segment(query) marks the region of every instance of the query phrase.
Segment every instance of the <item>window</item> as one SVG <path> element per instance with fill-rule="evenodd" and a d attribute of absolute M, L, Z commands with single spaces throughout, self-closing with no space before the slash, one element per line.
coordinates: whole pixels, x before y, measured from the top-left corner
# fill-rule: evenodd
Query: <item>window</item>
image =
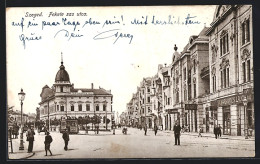
<path fill-rule="evenodd" d="M 96 111 L 99 111 L 99 105 L 96 105 Z"/>
<path fill-rule="evenodd" d="M 82 111 L 82 104 L 79 104 L 78 106 L 78 110 L 81 111 Z"/>
<path fill-rule="evenodd" d="M 184 101 L 188 100 L 187 99 L 187 90 L 185 85 L 184 90 Z"/>
<path fill-rule="evenodd" d="M 180 102 L 179 101 L 179 91 L 176 91 L 176 103 Z"/>
<path fill-rule="evenodd" d="M 220 72 L 221 78 L 221 88 L 223 88 L 223 75 L 222 71 Z"/>
<path fill-rule="evenodd" d="M 196 83 L 193 84 L 194 88 L 194 98 L 196 98 Z"/>
<path fill-rule="evenodd" d="M 244 62 L 242 63 L 243 77 L 243 82 L 246 82 L 246 63 Z"/>
<path fill-rule="evenodd" d="M 150 88 L 148 86 L 147 90 L 148 94 L 150 92 Z"/>
<path fill-rule="evenodd" d="M 214 93 L 216 90 L 216 77 L 215 73 L 212 77 L 212 85 L 213 87 L 212 88 Z"/>
<path fill-rule="evenodd" d="M 168 105 L 170 105 L 170 98 L 168 98 Z"/>
<path fill-rule="evenodd" d="M 223 72 L 223 83 L 225 89 L 226 87 L 226 69 L 224 69 Z"/>
<path fill-rule="evenodd" d="M 61 85 L 60 90 L 60 92 L 63 92 L 63 87 Z"/>
<path fill-rule="evenodd" d="M 221 72 L 221 88 L 224 88 L 229 87 L 229 68 L 227 67 L 228 68 L 224 68 Z"/>
<path fill-rule="evenodd" d="M 64 111 L 64 106 L 62 104 L 61 109 L 61 111 Z"/>
<path fill-rule="evenodd" d="M 226 68 L 226 82 L 228 88 L 229 86 L 229 68 Z"/>
<path fill-rule="evenodd" d="M 144 115 L 144 108 L 142 108 L 142 112 Z"/>
<path fill-rule="evenodd" d="M 106 111 L 106 106 L 107 105 L 103 104 L 103 111 Z"/>
<path fill-rule="evenodd" d="M 220 39 L 220 51 L 221 55 L 220 53 L 221 56 L 227 53 L 228 51 L 229 53 L 229 46 L 228 41 L 229 41 L 228 37 L 228 33 L 226 32 L 224 35 L 223 33 Z"/>
<path fill-rule="evenodd" d="M 74 105 L 71 105 L 71 111 L 74 111 Z"/>
<path fill-rule="evenodd" d="M 250 60 L 247 60 L 247 81 L 250 81 L 251 80 L 250 73 Z"/>
<path fill-rule="evenodd" d="M 194 58 L 193 63 L 193 68 L 195 74 L 196 72 L 196 60 Z"/>
<path fill-rule="evenodd" d="M 142 100 L 142 101 L 144 105 L 144 97 Z"/>
<path fill-rule="evenodd" d="M 150 107 L 148 107 L 148 113 L 151 112 L 150 109 Z"/>
<path fill-rule="evenodd" d="M 251 69 L 250 60 L 246 60 L 248 61 L 244 61 L 242 64 L 243 77 L 243 81 L 244 83 L 250 81 L 251 79 Z"/>
<path fill-rule="evenodd" d="M 186 80 L 186 68 L 183 69 L 184 80 Z"/>
<path fill-rule="evenodd" d="M 86 104 L 86 111 L 90 111 L 90 104 Z"/>
<path fill-rule="evenodd" d="M 188 82 L 187 80 L 188 84 L 188 100 L 191 100 L 191 94 L 192 96 L 191 91 L 191 70 L 188 70 Z"/>
<path fill-rule="evenodd" d="M 57 105 L 57 111 L 59 111 L 59 105 Z"/>
<path fill-rule="evenodd" d="M 243 24 L 242 22 L 242 45 L 243 45 L 248 42 L 250 41 L 250 22 L 248 18 Z"/>
<path fill-rule="evenodd" d="M 150 103 L 150 97 L 146 98 L 148 99 L 148 103 Z"/>

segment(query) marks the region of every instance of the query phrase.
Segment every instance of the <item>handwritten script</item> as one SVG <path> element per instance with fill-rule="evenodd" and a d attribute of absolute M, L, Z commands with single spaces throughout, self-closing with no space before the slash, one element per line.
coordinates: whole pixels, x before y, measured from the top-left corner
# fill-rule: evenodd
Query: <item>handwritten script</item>
<path fill-rule="evenodd" d="M 31 42 L 39 42 L 50 36 L 54 39 L 64 39 L 65 41 L 69 41 L 82 39 L 86 37 L 90 37 L 96 41 L 102 40 L 110 42 L 112 44 L 116 44 L 120 42 L 128 44 L 132 44 L 134 40 L 135 31 L 131 31 L 131 26 L 139 27 L 158 26 L 189 26 L 201 24 L 197 16 L 186 14 L 186 16 L 182 18 L 180 16 L 168 15 L 163 18 L 160 18 L 155 15 L 145 15 L 138 17 L 134 17 L 121 15 L 117 16 L 112 16 L 105 18 L 101 19 L 94 16 L 89 15 L 85 12 L 70 13 L 58 12 L 52 12 L 54 11 L 46 13 L 42 12 L 36 13 L 25 12 L 25 14 L 19 18 L 13 18 L 16 20 L 12 20 L 11 25 L 13 27 L 20 31 L 18 37 L 16 38 L 20 40 L 23 47 L 25 50 Z M 89 29 L 95 27 L 95 32 L 88 33 Z"/>

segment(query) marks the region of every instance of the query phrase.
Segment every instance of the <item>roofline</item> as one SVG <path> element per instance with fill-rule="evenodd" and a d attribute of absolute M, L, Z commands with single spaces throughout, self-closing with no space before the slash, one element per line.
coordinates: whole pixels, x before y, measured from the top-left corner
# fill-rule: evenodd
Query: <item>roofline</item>
<path fill-rule="evenodd" d="M 215 30 L 215 27 L 219 24 L 231 13 L 233 8 L 238 7 L 237 5 L 232 6 L 232 4 L 229 9 L 224 12 L 226 13 L 222 13 L 224 14 L 218 18 L 213 22 L 209 25 L 211 26 L 206 32 L 206 36 L 210 35 L 213 30 L 214 28 Z M 215 18 L 215 15 L 214 16 Z"/>
<path fill-rule="evenodd" d="M 206 44 L 209 43 L 209 39 L 208 38 L 206 42 L 206 40 L 202 41 L 199 41 L 195 40 L 192 45 L 189 46 L 188 49 L 189 50 L 194 46 L 197 44 L 204 44 L 202 43 Z"/>

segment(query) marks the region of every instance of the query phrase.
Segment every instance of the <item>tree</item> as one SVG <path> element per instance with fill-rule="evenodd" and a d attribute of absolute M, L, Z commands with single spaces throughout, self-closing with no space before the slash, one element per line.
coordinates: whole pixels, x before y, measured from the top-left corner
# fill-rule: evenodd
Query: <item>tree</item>
<path fill-rule="evenodd" d="M 12 124 L 13 123 L 13 119 L 12 114 L 15 112 L 13 110 L 14 106 L 9 107 L 9 105 L 7 109 L 8 119 L 8 124 Z"/>
<path fill-rule="evenodd" d="M 100 124 L 101 122 L 101 118 L 102 120 L 101 116 L 95 115 L 92 117 L 91 116 L 91 120 L 93 124 Z"/>

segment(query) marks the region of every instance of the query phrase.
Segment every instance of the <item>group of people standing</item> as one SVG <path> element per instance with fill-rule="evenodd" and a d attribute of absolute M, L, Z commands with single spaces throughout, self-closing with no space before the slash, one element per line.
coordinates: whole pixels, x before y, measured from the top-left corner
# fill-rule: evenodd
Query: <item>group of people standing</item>
<path fill-rule="evenodd" d="M 215 137 L 216 139 L 220 137 L 221 137 L 221 132 L 222 134 L 221 129 L 222 128 L 219 123 L 218 127 L 216 124 L 214 127 L 214 131 Z"/>
<path fill-rule="evenodd" d="M 145 131 L 144 135 L 147 135 L 147 131 L 148 127 L 146 123 L 144 126 L 144 133 Z M 157 125 L 154 125 L 154 130 L 155 136 L 156 136 L 158 129 Z"/>
<path fill-rule="evenodd" d="M 34 129 L 35 128 L 32 127 L 28 128 L 28 129 L 26 133 L 26 141 L 28 141 L 29 142 L 28 147 L 28 153 L 31 153 L 33 150 L 34 136 L 35 134 Z M 48 150 L 51 156 L 53 155 L 50 149 L 51 144 L 53 140 L 51 135 L 50 134 L 48 130 L 45 134 L 46 135 L 45 138 L 44 142 L 46 155 L 44 156 L 48 156 L 47 155 Z M 64 149 L 66 151 L 68 150 L 69 134 L 68 129 L 66 128 L 62 135 L 62 137 L 64 141 L 65 144 Z"/>

